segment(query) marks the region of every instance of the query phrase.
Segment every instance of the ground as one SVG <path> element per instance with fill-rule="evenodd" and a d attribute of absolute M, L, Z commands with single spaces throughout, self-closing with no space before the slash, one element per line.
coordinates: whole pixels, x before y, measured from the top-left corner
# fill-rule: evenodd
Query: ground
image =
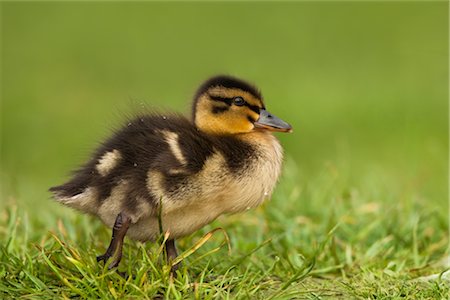
<path fill-rule="evenodd" d="M 401 200 L 396 202 L 390 186 L 372 191 L 369 186 L 347 187 L 345 180 L 329 165 L 321 176 L 301 186 L 295 186 L 289 178 L 299 176 L 294 161 L 288 161 L 282 182 L 272 200 L 257 210 L 239 215 L 223 217 L 192 236 L 179 240 L 179 247 L 183 264 L 175 279 L 170 276 L 169 268 L 164 262 L 162 241 L 144 244 L 127 240 L 123 259 L 119 269 L 130 275 L 125 279 L 114 270 L 109 271 L 95 261 L 95 257 L 106 249 L 110 236 L 109 230 L 98 220 L 88 216 L 69 213 L 63 218 L 57 218 L 54 227 L 44 227 L 38 217 L 16 207 L 10 207 L 2 212 L 0 234 L 6 243 L 1 246 L 0 287 L 1 298 L 52 298 L 56 297 L 109 298 L 154 298 L 175 299 L 194 298 L 201 299 L 224 298 L 281 299 L 445 299 L 449 293 L 450 283 L 444 277 L 426 281 L 425 276 L 441 273 L 448 269 L 448 237 L 446 213 L 431 207 L 418 197 L 412 205 Z M 415 198 L 414 191 L 403 191 L 402 199 Z"/>

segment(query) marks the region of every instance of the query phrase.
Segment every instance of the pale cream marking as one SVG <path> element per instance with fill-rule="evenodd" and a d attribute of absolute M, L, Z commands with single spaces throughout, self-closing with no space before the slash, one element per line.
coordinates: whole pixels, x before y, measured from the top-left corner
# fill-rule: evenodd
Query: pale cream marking
<path fill-rule="evenodd" d="M 226 184 L 222 178 L 224 174 L 225 159 L 217 153 L 215 153 L 206 161 L 201 172 L 198 173 L 189 177 L 187 183 L 180 188 L 184 189 L 178 195 L 180 200 L 172 198 L 175 196 L 168 195 L 164 187 L 164 176 L 160 171 L 151 170 L 148 172 L 147 183 L 147 188 L 154 198 L 161 202 L 163 206 L 163 213 L 168 213 L 174 210 L 183 208 L 187 206 L 192 202 L 197 202 L 209 197 L 214 198 L 216 193 L 217 192 L 223 189 Z"/>
<path fill-rule="evenodd" d="M 123 200 L 127 197 L 128 189 L 128 182 L 124 180 L 115 187 L 113 188 L 109 197 L 103 200 L 101 205 L 99 208 L 97 213 L 100 218 L 107 226 L 112 227 L 118 214 L 122 212 L 123 208 Z"/>
<path fill-rule="evenodd" d="M 186 174 L 186 170 L 178 168 L 172 168 L 174 169 L 169 169 L 168 172 L 169 174 L 173 175 Z"/>
<path fill-rule="evenodd" d="M 55 199 L 63 204 L 75 209 L 82 211 L 86 213 L 95 213 L 98 208 L 96 204 L 97 200 L 97 194 L 95 188 L 88 187 L 81 193 L 71 197 L 63 197 L 56 194 Z"/>
<path fill-rule="evenodd" d="M 179 135 L 176 133 L 164 130 L 162 133 L 164 135 L 166 142 L 167 142 L 172 153 L 175 157 L 180 163 L 180 164 L 184 165 L 187 163 L 186 159 L 183 154 L 179 144 Z"/>
<path fill-rule="evenodd" d="M 96 166 L 97 171 L 98 171 L 101 176 L 106 176 L 117 164 L 121 158 L 121 154 L 116 148 L 112 151 L 106 152 L 101 158 Z"/>
<path fill-rule="evenodd" d="M 148 191 L 158 203 L 164 197 L 165 191 L 163 187 L 163 176 L 161 172 L 154 170 L 150 170 L 147 174 L 147 183 L 146 181 Z"/>

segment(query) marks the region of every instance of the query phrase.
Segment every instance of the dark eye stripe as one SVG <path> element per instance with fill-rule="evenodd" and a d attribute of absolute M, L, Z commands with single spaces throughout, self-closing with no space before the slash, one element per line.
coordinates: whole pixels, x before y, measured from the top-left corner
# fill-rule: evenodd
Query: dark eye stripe
<path fill-rule="evenodd" d="M 234 98 L 229 98 L 213 95 L 209 95 L 210 99 L 217 101 L 223 102 L 230 106 L 232 105 L 233 101 Z M 245 106 L 246 106 L 250 109 L 256 113 L 260 114 L 260 107 L 255 105 L 252 105 L 245 101 L 244 107 Z"/>
<path fill-rule="evenodd" d="M 218 106 L 213 106 L 212 111 L 213 114 L 217 114 L 222 113 L 228 110 L 229 109 L 228 107 Z"/>
<path fill-rule="evenodd" d="M 259 115 L 260 111 L 260 107 L 259 106 L 251 105 L 246 102 L 246 104 L 245 105 L 250 109 L 256 113 L 258 113 Z"/>
<path fill-rule="evenodd" d="M 226 104 L 231 106 L 232 104 L 233 98 L 227 98 L 218 96 L 210 95 L 209 96 L 210 98 L 215 101 L 218 101 L 226 103 Z"/>

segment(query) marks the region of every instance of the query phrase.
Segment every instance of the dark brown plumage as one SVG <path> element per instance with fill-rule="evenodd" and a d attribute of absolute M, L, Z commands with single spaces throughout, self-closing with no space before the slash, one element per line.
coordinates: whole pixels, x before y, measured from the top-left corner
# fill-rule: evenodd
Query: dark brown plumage
<path fill-rule="evenodd" d="M 74 173 L 72 178 L 67 183 L 49 189 L 59 202 L 87 213 L 97 215 L 104 223 L 113 228 L 113 238 L 107 252 L 98 260 L 106 260 L 118 252 L 110 267 L 116 267 L 120 261 L 123 238 L 126 234 L 135 239 L 145 241 L 154 239 L 159 233 L 158 216 L 160 211 L 164 230 L 171 232 L 167 252 L 176 256 L 173 240 L 195 231 L 213 220 L 221 214 L 239 212 L 258 205 L 270 195 L 280 172 L 282 153 L 281 146 L 269 131 L 290 131 L 291 127 L 285 122 L 266 112 L 260 92 L 254 87 L 241 80 L 227 76 L 217 76 L 206 81 L 198 90 L 194 97 L 192 121 L 178 114 L 149 114 L 136 117 L 115 133 L 96 150 L 89 161 Z"/>

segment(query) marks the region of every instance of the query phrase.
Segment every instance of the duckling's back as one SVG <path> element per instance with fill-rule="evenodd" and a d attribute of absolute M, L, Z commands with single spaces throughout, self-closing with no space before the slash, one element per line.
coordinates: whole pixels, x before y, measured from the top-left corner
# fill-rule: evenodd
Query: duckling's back
<path fill-rule="evenodd" d="M 116 132 L 94 152 L 91 159 L 84 165 L 74 172 L 72 179 L 63 185 L 51 188 L 57 200 L 67 205 L 85 212 L 95 214 L 105 201 L 116 193 L 118 187 L 122 187 L 122 193 L 127 194 L 127 202 L 122 203 L 125 209 L 136 208 L 140 205 L 136 202 L 148 203 L 151 209 L 157 203 L 148 192 L 146 179 L 149 169 L 181 166 L 179 159 L 181 154 L 180 149 L 173 149 L 179 144 L 185 145 L 187 149 L 195 149 L 195 157 L 189 160 L 189 165 L 185 166 L 186 171 L 195 172 L 202 168 L 202 163 L 212 151 L 207 139 L 197 132 L 191 122 L 182 116 L 174 115 L 153 115 L 140 116 L 129 121 L 126 125 Z M 179 140 L 180 135 L 184 138 Z"/>
<path fill-rule="evenodd" d="M 130 237 L 141 240 L 153 239 L 158 233 L 158 214 L 162 211 L 163 230 L 170 230 L 172 237 L 180 237 L 195 231 L 224 213 L 241 211 L 259 205 L 272 191 L 280 172 L 282 156 L 281 147 L 271 134 L 255 133 L 248 137 L 206 135 L 200 131 L 187 119 L 181 116 L 153 114 L 139 117 L 129 122 L 96 150 L 90 161 L 75 172 L 71 180 L 64 184 L 50 189 L 59 202 L 81 211 L 99 216 L 111 228 L 117 215 L 122 212 L 126 213 L 131 219 L 132 224 L 128 232 Z"/>

